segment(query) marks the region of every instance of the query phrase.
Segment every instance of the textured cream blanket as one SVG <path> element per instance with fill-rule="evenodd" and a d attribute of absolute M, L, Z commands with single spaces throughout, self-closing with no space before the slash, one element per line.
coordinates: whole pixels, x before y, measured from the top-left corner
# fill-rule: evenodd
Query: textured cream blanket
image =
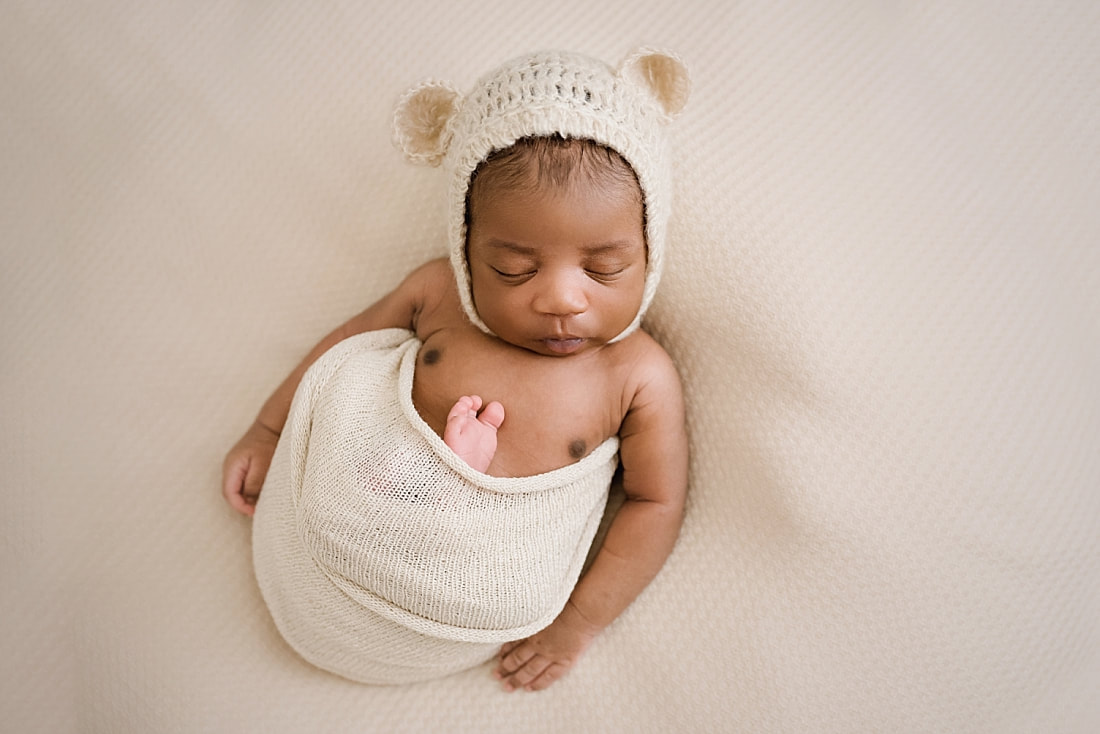
<path fill-rule="evenodd" d="M 974 0 L 773 2 L 631 0 L 327 2 L 87 0 L 77 3 L 4 0 L 0 14 L 0 654 L 0 729 L 23 734 L 477 733 L 724 734 L 1098 734 L 1100 720 L 1100 3 Z M 250 520 L 230 511 L 220 495 L 221 461 L 266 398 L 322 334 L 390 291 L 415 265 L 444 254 L 446 185 L 438 170 L 409 166 L 390 142 L 393 106 L 410 85 L 431 76 L 464 88 L 502 60 L 544 48 L 566 48 L 614 62 L 642 43 L 677 49 L 692 70 L 693 96 L 675 126 L 675 189 L 665 272 L 645 326 L 668 349 L 683 377 L 692 445 L 690 500 L 678 546 L 652 584 L 594 643 L 564 679 L 540 694 L 502 694 L 485 666 L 419 684 L 362 686 L 309 664 L 283 641 L 254 582 Z"/>
<path fill-rule="evenodd" d="M 301 655 L 321 667 L 369 683 L 400 683 L 435 677 L 483 663 L 506 641 L 523 638 L 548 625 L 562 609 L 576 581 L 604 509 L 617 460 L 618 438 L 609 439 L 579 462 L 541 475 L 519 478 L 492 477 L 469 468 L 419 417 L 411 398 L 419 341 L 407 330 L 389 329 L 355 336 L 333 347 L 310 368 L 299 386 L 254 519 L 254 563 L 261 590 L 281 633 Z"/>

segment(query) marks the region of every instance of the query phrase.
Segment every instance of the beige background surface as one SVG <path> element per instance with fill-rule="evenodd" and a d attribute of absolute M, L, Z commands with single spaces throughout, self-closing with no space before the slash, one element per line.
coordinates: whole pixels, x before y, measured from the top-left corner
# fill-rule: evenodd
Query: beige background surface
<path fill-rule="evenodd" d="M 188 3 L 184 2 L 0 3 L 0 453 L 5 469 L 0 502 L 0 729 L 16 732 L 578 731 L 623 732 L 1094 732 L 1100 728 L 1100 451 L 1100 135 L 1100 10 L 1095 3 L 627 2 Z M 405 88 L 430 75 L 465 87 L 500 60 L 543 47 L 566 47 L 616 62 L 641 42 L 676 48 L 693 68 L 695 92 L 676 130 L 679 184 L 669 267 L 649 324 L 681 366 L 689 400 L 693 453 L 690 507 L 680 544 L 659 578 L 561 683 L 541 695 L 500 694 L 484 669 L 400 689 L 363 687 L 311 668 L 288 650 L 266 615 L 249 564 L 249 524 L 220 500 L 220 460 L 271 390 L 322 333 L 385 292 L 413 265 L 444 250 L 439 171 L 409 167 L 388 143 L 391 106 Z"/>

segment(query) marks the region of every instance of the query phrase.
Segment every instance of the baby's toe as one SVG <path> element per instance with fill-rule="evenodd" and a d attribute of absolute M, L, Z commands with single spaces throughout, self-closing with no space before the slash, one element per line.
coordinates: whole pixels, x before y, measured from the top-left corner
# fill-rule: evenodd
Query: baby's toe
<path fill-rule="evenodd" d="M 447 418 L 448 421 L 458 418 L 469 418 L 476 417 L 476 411 L 480 408 L 481 400 L 478 396 L 462 396 L 453 406 L 450 411 Z"/>

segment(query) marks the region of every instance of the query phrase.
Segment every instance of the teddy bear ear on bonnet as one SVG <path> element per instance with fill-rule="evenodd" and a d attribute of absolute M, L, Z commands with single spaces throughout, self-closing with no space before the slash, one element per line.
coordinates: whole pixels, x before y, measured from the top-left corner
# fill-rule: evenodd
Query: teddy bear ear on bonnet
<path fill-rule="evenodd" d="M 463 96 L 452 84 L 442 81 L 428 80 L 409 90 L 400 100 L 395 109 L 393 130 L 394 142 L 411 162 L 433 166 L 438 166 L 446 155 L 452 137 L 448 124 L 458 111 Z M 644 91 L 666 122 L 676 117 L 683 109 L 690 94 L 690 78 L 686 65 L 676 54 L 656 49 L 642 48 L 629 55 L 618 67 L 616 75 Z"/>
<path fill-rule="evenodd" d="M 447 124 L 457 110 L 461 95 L 454 87 L 445 82 L 430 80 L 415 87 L 405 94 L 397 105 L 394 116 L 394 142 L 411 162 L 435 166 L 439 165 L 446 153 L 451 137 Z"/>
<path fill-rule="evenodd" d="M 655 49 L 643 48 L 634 52 L 623 61 L 618 70 L 619 76 L 632 82 L 648 92 L 667 120 L 674 119 L 684 108 L 690 95 L 691 86 L 689 72 L 683 61 L 675 54 Z"/>

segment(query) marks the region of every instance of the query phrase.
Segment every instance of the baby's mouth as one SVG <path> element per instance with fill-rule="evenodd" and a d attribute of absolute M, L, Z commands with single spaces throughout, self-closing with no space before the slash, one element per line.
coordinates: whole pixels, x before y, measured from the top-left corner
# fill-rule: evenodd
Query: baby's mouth
<path fill-rule="evenodd" d="M 576 337 L 554 337 L 542 339 L 542 342 L 550 352 L 564 355 L 571 354 L 579 350 L 583 346 L 586 341 L 584 338 Z"/>

